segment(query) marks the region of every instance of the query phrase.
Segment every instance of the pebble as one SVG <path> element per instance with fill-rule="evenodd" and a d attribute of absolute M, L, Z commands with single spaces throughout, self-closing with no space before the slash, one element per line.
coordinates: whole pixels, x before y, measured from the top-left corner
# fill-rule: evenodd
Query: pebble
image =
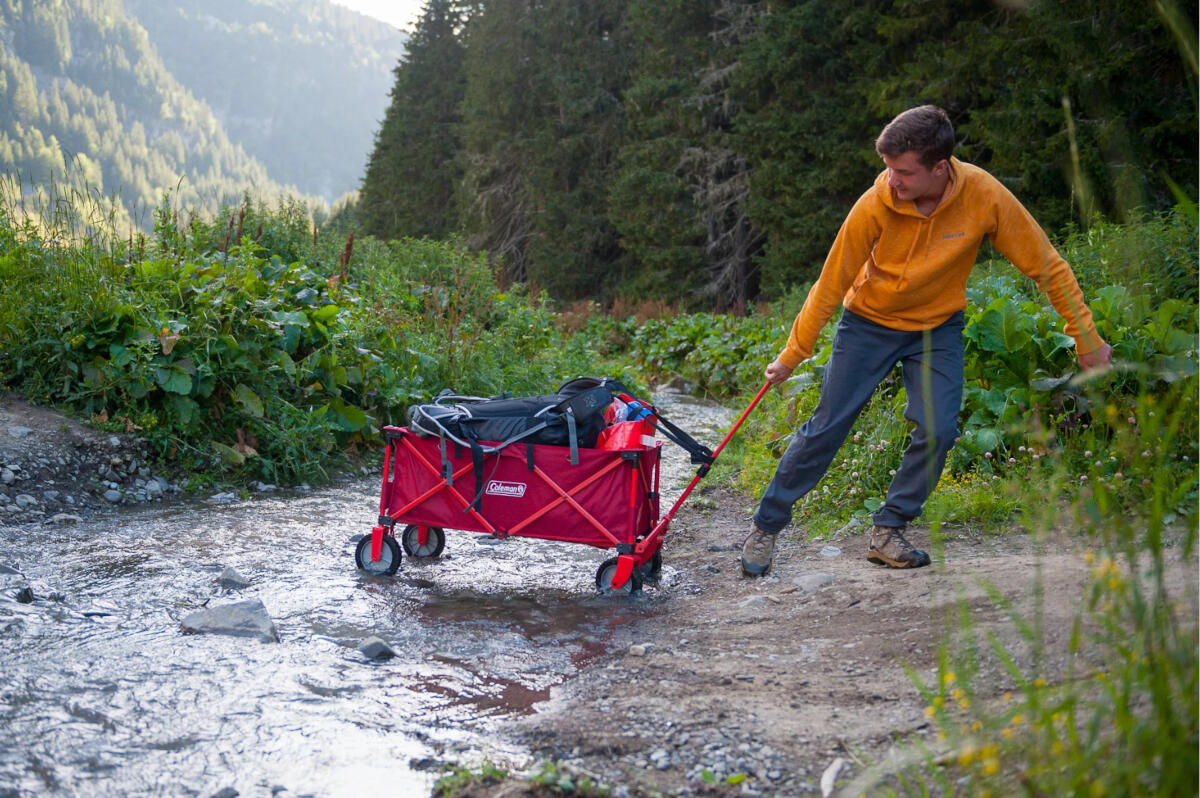
<path fill-rule="evenodd" d="M 363 640 L 358 644 L 357 649 L 359 652 L 369 659 L 388 659 L 395 656 L 395 652 L 387 642 L 376 636 L 371 636 Z"/>
<path fill-rule="evenodd" d="M 251 585 L 251 581 L 242 575 L 232 567 L 226 566 L 220 575 L 218 580 L 222 587 L 235 589 L 247 587 Z"/>
<path fill-rule="evenodd" d="M 836 581 L 836 577 L 832 574 L 816 572 L 802 575 L 793 579 L 793 584 L 800 589 L 810 592 L 818 588 Z"/>
<path fill-rule="evenodd" d="M 33 432 L 33 430 L 27 427 L 19 426 L 10 426 L 7 431 L 11 437 L 19 439 L 24 438 Z"/>
<path fill-rule="evenodd" d="M 110 488 L 104 492 L 103 497 L 105 500 L 111 503 L 116 503 L 120 502 L 122 495 L 120 491 L 112 488 Z"/>
<path fill-rule="evenodd" d="M 820 552 L 821 556 L 831 558 L 841 556 L 842 551 L 839 547 L 828 545 L 822 548 Z"/>
<path fill-rule="evenodd" d="M 278 642 L 279 636 L 274 624 L 261 600 L 254 599 L 237 603 L 217 606 L 211 606 L 190 613 L 182 619 L 181 624 L 185 632 L 194 633 L 207 633 L 256 638 L 262 642 Z"/>

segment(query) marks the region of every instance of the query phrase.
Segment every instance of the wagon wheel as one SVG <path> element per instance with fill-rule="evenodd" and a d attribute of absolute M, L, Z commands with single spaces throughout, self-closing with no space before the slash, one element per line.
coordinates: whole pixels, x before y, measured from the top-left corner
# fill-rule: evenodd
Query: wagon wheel
<path fill-rule="evenodd" d="M 371 561 L 371 535 L 364 536 L 358 543 L 355 550 L 355 561 L 358 568 L 372 575 L 394 575 L 399 568 L 401 560 L 400 546 L 392 535 L 385 534 L 382 539 L 380 558 L 377 562 Z"/>
<path fill-rule="evenodd" d="M 658 578 L 660 574 L 662 566 L 662 558 L 661 549 L 655 551 L 651 558 L 639 568 L 643 578 L 653 580 Z"/>
<path fill-rule="evenodd" d="M 426 542 L 421 545 L 419 536 L 420 527 L 416 525 L 407 525 L 403 531 L 401 537 L 401 543 L 405 552 L 411 557 L 421 559 L 438 557 L 444 549 L 446 538 L 443 528 L 431 526 L 426 527 L 427 533 Z"/>
<path fill-rule="evenodd" d="M 628 594 L 642 590 L 642 575 L 640 569 L 634 569 L 631 573 L 629 579 L 619 588 L 615 590 L 610 586 L 616 571 L 618 560 L 615 556 L 604 561 L 598 568 L 595 579 L 597 588 L 600 592 L 607 595 L 616 594 Z"/>

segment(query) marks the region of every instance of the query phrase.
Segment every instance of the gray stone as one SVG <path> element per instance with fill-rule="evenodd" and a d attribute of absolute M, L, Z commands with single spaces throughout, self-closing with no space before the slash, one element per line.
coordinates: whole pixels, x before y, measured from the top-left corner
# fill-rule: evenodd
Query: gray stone
<path fill-rule="evenodd" d="M 371 636 L 361 641 L 357 647 L 357 650 L 366 657 L 370 659 L 387 659 L 395 656 L 395 652 L 387 642 L 376 636 Z"/>
<path fill-rule="evenodd" d="M 165 487 L 156 480 L 153 479 L 146 482 L 144 487 L 144 491 L 147 496 L 153 498 L 159 498 L 165 493 Z"/>
<path fill-rule="evenodd" d="M 795 578 L 792 583 L 799 588 L 807 592 L 811 592 L 822 586 L 835 582 L 837 578 L 831 574 L 818 572 L 805 574 Z"/>
<path fill-rule="evenodd" d="M 274 624 L 261 600 L 255 599 L 235 603 L 210 607 L 190 613 L 180 621 L 184 631 L 188 633 L 204 633 L 256 638 L 262 642 L 278 642 L 279 636 Z"/>
<path fill-rule="evenodd" d="M 237 494 L 230 492 L 220 492 L 209 497 L 209 501 L 222 504 L 229 504 L 236 503 L 238 500 Z"/>
<path fill-rule="evenodd" d="M 16 481 L 16 474 L 9 468 L 0 469 L 0 481 L 4 484 L 11 484 Z"/>
<path fill-rule="evenodd" d="M 841 555 L 842 551 L 838 546 L 826 545 L 820 551 L 821 556 L 826 557 L 837 557 Z"/>
<path fill-rule="evenodd" d="M 65 513 L 58 513 L 49 518 L 49 523 L 61 525 L 81 523 L 83 519 L 77 515 Z"/>
<path fill-rule="evenodd" d="M 756 607 L 761 606 L 767 603 L 767 598 L 763 594 L 749 597 L 741 602 L 740 602 L 739 606 L 745 608 Z"/>
<path fill-rule="evenodd" d="M 640 644 L 634 644 L 629 647 L 628 653 L 632 656 L 636 656 L 640 657 L 645 656 L 653 650 L 653 644 L 645 643 Z"/>
<path fill-rule="evenodd" d="M 103 497 L 105 500 L 111 503 L 119 503 L 122 497 L 121 491 L 111 488 L 104 492 Z"/>
<path fill-rule="evenodd" d="M 10 426 L 7 431 L 11 437 L 19 439 L 24 438 L 31 434 L 33 430 L 27 427 L 19 426 Z"/>
<path fill-rule="evenodd" d="M 109 445 L 116 448 L 121 446 L 121 441 L 119 437 L 114 435 L 109 437 L 108 442 Z"/>
<path fill-rule="evenodd" d="M 28 586 L 26 586 L 17 591 L 15 597 L 17 602 L 27 604 L 33 603 L 35 599 L 32 589 Z"/>
<path fill-rule="evenodd" d="M 16 505 L 22 509 L 27 509 L 37 505 L 38 503 L 34 497 L 27 494 L 18 494 L 15 499 Z"/>
<path fill-rule="evenodd" d="M 226 566 L 221 573 L 219 577 L 219 581 L 222 587 L 238 589 L 250 586 L 251 581 L 242 575 L 232 567 Z"/>
<path fill-rule="evenodd" d="M 60 497 L 60 493 L 56 490 L 48 490 L 43 492 L 43 497 L 45 501 L 50 502 L 55 502 L 59 501 Z"/>

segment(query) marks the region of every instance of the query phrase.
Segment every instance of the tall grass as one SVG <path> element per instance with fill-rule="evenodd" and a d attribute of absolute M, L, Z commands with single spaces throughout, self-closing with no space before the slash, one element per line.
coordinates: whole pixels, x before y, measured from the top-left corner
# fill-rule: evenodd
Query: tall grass
<path fill-rule="evenodd" d="M 1183 480 L 1177 462 L 1180 445 L 1193 446 L 1197 433 L 1197 383 L 1193 377 L 1157 395 L 1140 395 L 1135 415 L 1114 425 L 1110 447 L 1125 463 L 1116 474 L 1100 459 L 1084 469 L 1057 455 L 1049 478 L 1023 492 L 1024 525 L 1032 530 L 1041 550 L 1066 542 L 1086 564 L 1087 573 L 1069 631 L 1065 653 L 1049 649 L 1043 583 L 1057 575 L 1040 572 L 1028 606 L 1013 605 L 997 585 L 981 582 L 994 603 L 1005 608 L 1018 640 L 1012 642 L 976 626 L 965 600 L 949 618 L 936 674 L 930 683 L 912 673 L 935 734 L 900 741 L 902 753 L 865 771 L 847 790 L 852 794 L 946 795 L 1163 796 L 1195 795 L 1198 787 L 1200 732 L 1198 709 L 1198 611 L 1196 553 L 1197 508 L 1194 460 Z M 1141 499 L 1131 502 L 1122 487 L 1130 481 L 1142 487 Z M 1046 501 L 1046 496 L 1071 496 L 1069 503 Z"/>

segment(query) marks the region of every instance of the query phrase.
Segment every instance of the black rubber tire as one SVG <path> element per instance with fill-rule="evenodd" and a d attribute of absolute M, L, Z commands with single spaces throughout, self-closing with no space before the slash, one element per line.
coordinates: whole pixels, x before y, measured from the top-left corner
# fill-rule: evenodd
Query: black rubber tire
<path fill-rule="evenodd" d="M 355 560 L 357 568 L 374 576 L 394 575 L 400 567 L 402 557 L 400 547 L 393 535 L 385 534 L 382 540 L 380 559 L 377 563 L 370 560 L 371 548 L 371 535 L 367 534 L 359 541 L 355 550 Z"/>
<path fill-rule="evenodd" d="M 643 564 L 640 569 L 643 579 L 653 580 L 658 578 L 660 574 L 662 566 L 662 555 L 660 549 L 653 554 L 650 560 Z"/>
<path fill-rule="evenodd" d="M 426 544 L 422 546 L 418 542 L 419 528 L 415 525 L 407 525 L 401 535 L 401 544 L 405 553 L 416 559 L 432 559 L 440 556 L 445 547 L 446 537 L 444 528 L 429 526 Z"/>
<path fill-rule="evenodd" d="M 635 569 L 631 572 L 630 577 L 620 589 L 615 590 L 610 587 L 617 566 L 618 558 L 613 557 L 604 561 L 597 570 L 595 580 L 597 589 L 603 594 L 607 595 L 618 594 L 629 594 L 641 591 L 643 584 L 642 575 L 640 569 Z"/>

